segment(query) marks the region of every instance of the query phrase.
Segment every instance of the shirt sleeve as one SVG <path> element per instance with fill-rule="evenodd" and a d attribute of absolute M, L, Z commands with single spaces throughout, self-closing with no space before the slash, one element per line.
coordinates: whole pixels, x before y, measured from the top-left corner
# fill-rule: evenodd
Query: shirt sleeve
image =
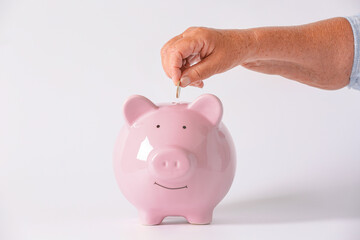
<path fill-rule="evenodd" d="M 349 22 L 352 28 L 352 29 L 354 36 L 354 57 L 351 75 L 350 78 L 350 82 L 348 86 L 350 88 L 360 90 L 360 14 L 353 16 L 349 17 L 345 17 Z"/>

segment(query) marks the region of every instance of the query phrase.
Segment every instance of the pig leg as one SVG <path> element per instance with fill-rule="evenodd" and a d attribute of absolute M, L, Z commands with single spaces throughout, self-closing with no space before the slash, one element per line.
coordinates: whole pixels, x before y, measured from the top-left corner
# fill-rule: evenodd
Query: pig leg
<path fill-rule="evenodd" d="M 141 224 L 146 225 L 156 225 L 160 224 L 163 220 L 165 216 L 161 215 L 158 213 L 154 211 L 146 211 L 142 210 L 140 211 L 139 212 L 139 216 Z"/>
<path fill-rule="evenodd" d="M 187 214 L 186 218 L 189 223 L 194 224 L 210 224 L 210 223 L 212 220 L 213 209 L 205 209 L 207 210 L 196 211 L 190 212 L 192 213 Z"/>

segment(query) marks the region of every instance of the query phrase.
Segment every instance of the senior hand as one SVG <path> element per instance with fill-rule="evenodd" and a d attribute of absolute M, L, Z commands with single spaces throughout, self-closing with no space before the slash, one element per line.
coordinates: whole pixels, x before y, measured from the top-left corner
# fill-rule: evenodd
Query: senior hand
<path fill-rule="evenodd" d="M 162 65 L 168 77 L 172 79 L 175 85 L 176 85 L 180 79 L 182 88 L 189 85 L 202 88 L 204 84 L 203 80 L 215 74 L 224 72 L 240 64 L 254 49 L 250 47 L 254 41 L 249 38 L 254 38 L 249 30 L 222 30 L 200 27 L 191 27 L 181 34 L 173 38 L 166 43 L 161 50 Z"/>
<path fill-rule="evenodd" d="M 354 58 L 354 38 L 351 26 L 346 19 L 340 17 L 298 26 L 274 27 L 267 27 L 239 30 L 222 30 L 199 27 L 193 27 L 188 29 L 183 33 L 175 37 L 166 43 L 161 51 L 162 65 L 168 77 L 172 79 L 175 85 L 181 80 L 181 87 L 192 86 L 203 87 L 203 80 L 215 74 L 224 72 L 238 65 L 257 72 L 279 75 L 312 86 L 329 90 L 341 88 L 348 85 Z"/>

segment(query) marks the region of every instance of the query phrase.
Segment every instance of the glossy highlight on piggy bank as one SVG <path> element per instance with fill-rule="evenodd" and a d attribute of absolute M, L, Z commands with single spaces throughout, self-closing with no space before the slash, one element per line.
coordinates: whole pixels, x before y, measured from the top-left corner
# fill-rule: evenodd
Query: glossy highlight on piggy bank
<path fill-rule="evenodd" d="M 123 107 L 123 112 L 125 119 L 125 123 L 120 132 L 115 146 L 114 157 L 114 168 L 117 181 L 123 194 L 138 210 L 141 223 L 145 225 L 153 225 L 160 224 L 166 216 L 184 216 L 190 224 L 209 224 L 212 220 L 213 210 L 226 194 L 230 188 L 234 177 L 236 165 L 236 156 L 233 142 L 230 133 L 222 122 L 223 108 L 221 101 L 215 96 L 210 94 L 203 94 L 191 103 L 171 103 L 155 104 L 143 96 L 135 95 L 128 98 Z"/>

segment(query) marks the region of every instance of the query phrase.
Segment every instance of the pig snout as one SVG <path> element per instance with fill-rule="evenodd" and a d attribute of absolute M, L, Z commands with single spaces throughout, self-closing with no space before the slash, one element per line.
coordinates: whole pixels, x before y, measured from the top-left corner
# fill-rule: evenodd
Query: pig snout
<path fill-rule="evenodd" d="M 194 155 L 190 153 L 183 149 L 173 147 L 171 148 L 154 149 L 149 155 L 148 163 L 151 174 L 160 179 L 169 180 L 179 180 L 184 178 L 189 175 L 191 171 L 194 167 L 195 162 Z"/>

